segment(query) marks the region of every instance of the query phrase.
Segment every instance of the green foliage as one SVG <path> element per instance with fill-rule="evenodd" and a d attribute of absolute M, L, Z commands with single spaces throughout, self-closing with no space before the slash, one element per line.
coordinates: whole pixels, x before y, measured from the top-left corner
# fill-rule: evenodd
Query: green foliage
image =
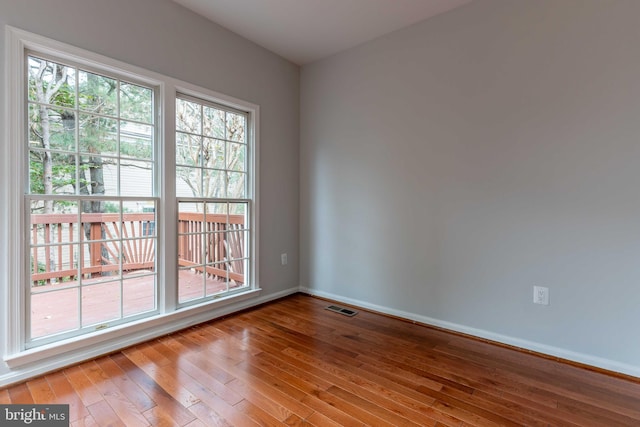
<path fill-rule="evenodd" d="M 34 57 L 28 59 L 29 139 L 30 154 L 29 159 L 30 192 L 34 194 L 104 194 L 104 175 L 101 169 L 107 164 L 118 165 L 115 161 L 103 156 L 119 156 L 149 160 L 153 160 L 153 91 L 137 85 Z M 45 182 L 51 182 L 51 190 L 46 187 Z M 51 176 L 45 176 L 50 169 Z"/>

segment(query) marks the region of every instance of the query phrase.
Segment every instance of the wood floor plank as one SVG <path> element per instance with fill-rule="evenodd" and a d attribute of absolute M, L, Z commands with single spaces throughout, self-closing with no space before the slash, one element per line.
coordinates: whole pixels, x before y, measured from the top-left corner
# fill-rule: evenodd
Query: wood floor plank
<path fill-rule="evenodd" d="M 261 407 L 253 403 L 248 400 L 243 400 L 235 405 L 236 410 L 248 416 L 257 423 L 262 426 L 270 426 L 275 427 L 283 425 L 283 420 L 280 420 L 272 415 Z"/>
<path fill-rule="evenodd" d="M 49 403 L 55 401 L 55 395 L 45 377 L 41 377 L 27 382 L 27 387 L 28 387 L 34 402 L 34 403 L 39 404 Z"/>
<path fill-rule="evenodd" d="M 308 417 L 303 421 L 309 425 L 319 427 L 340 427 L 343 425 L 339 423 L 318 412 L 315 412 Z"/>
<path fill-rule="evenodd" d="M 46 377 L 56 398 L 52 401 L 44 403 L 67 404 L 69 405 L 69 421 L 71 422 L 82 419 L 90 415 L 83 402 L 70 383 L 62 370 L 48 375 Z"/>
<path fill-rule="evenodd" d="M 143 346 L 138 348 L 130 349 L 126 352 L 126 356 L 136 365 L 156 381 L 155 382 L 184 407 L 187 408 L 198 402 L 198 398 L 193 395 L 188 389 L 184 387 L 181 378 L 189 376 L 183 372 L 173 363 L 162 365 L 156 365 L 147 352 L 148 348 Z"/>
<path fill-rule="evenodd" d="M 178 422 L 178 425 L 185 425 L 194 420 L 196 417 L 170 395 L 166 391 L 141 369 L 134 364 L 122 353 L 117 353 L 109 356 L 125 372 L 157 405 L 162 407 L 164 411 L 168 413 L 170 417 Z"/>
<path fill-rule="evenodd" d="M 70 425 L 72 427 L 95 427 L 99 425 L 95 420 L 92 415 L 88 415 L 84 417 L 71 422 Z M 89 412 L 88 410 L 87 408 L 87 412 Z"/>
<path fill-rule="evenodd" d="M 237 409 L 236 406 L 230 404 L 196 380 L 184 385 L 198 400 L 198 404 L 202 403 L 208 407 L 214 412 L 218 414 L 231 425 L 254 425 L 255 423 L 252 419 Z M 187 409 L 191 410 L 191 407 Z"/>
<path fill-rule="evenodd" d="M 180 346 L 173 348 L 166 346 L 166 355 L 172 354 L 172 363 L 178 363 L 181 370 L 188 375 L 196 382 L 202 385 L 212 392 L 219 396 L 229 404 L 234 406 L 244 398 L 213 376 L 208 371 L 198 364 L 193 363 L 187 359 L 188 351 L 181 353 L 181 344 L 176 342 Z M 164 339 L 162 344 L 169 343 L 169 339 Z M 227 379 L 226 375 L 224 378 Z"/>
<path fill-rule="evenodd" d="M 209 427 L 235 427 L 222 417 L 219 413 L 202 402 L 192 405 L 188 410 L 193 413 L 202 424 Z"/>
<path fill-rule="evenodd" d="M 93 420 L 95 420 L 99 426 L 120 427 L 125 425 L 121 419 L 117 415 L 109 404 L 105 400 L 101 400 L 87 407 L 92 416 Z"/>
<path fill-rule="evenodd" d="M 81 366 L 73 366 L 63 371 L 69 382 L 80 398 L 85 406 L 89 406 L 102 400 L 103 400 L 103 396 L 90 379 L 85 374 Z"/>
<path fill-rule="evenodd" d="M 294 414 L 284 406 L 279 403 L 271 397 L 260 392 L 251 386 L 238 380 L 235 380 L 229 384 L 229 387 L 236 391 L 240 395 L 242 396 L 244 401 L 252 403 L 253 405 L 261 408 L 272 417 L 278 420 L 283 421 Z"/>
<path fill-rule="evenodd" d="M 100 367 L 96 361 L 92 361 L 81 365 L 83 370 L 87 376 L 96 386 L 116 415 L 126 426 L 148 426 L 149 424 L 146 419 L 136 407 L 125 395 L 112 380 Z M 102 419 L 97 417 L 93 412 L 92 414 L 98 423 L 102 423 Z"/>
<path fill-rule="evenodd" d="M 338 426 L 423 426 L 452 427 L 475 426 L 640 426 L 640 381 L 611 376 L 521 351 L 361 310 L 353 318 L 326 311 L 327 301 L 303 295 L 294 295 L 262 306 L 182 330 L 91 361 L 0 390 L 0 403 L 69 403 L 72 426 L 123 425 L 190 427 L 276 425 L 333 427 Z"/>
<path fill-rule="evenodd" d="M 143 414 L 151 426 L 156 427 L 173 427 L 179 425 L 162 407 L 158 406 L 154 406 L 143 413 Z"/>
<path fill-rule="evenodd" d="M 9 388 L 9 393 L 11 400 L 11 404 L 31 404 L 35 403 L 30 391 L 26 383 L 22 383 Z"/>
<path fill-rule="evenodd" d="M 143 412 L 153 408 L 156 404 L 135 382 L 131 381 L 124 371 L 110 358 L 108 357 L 97 359 L 96 362 L 102 370 L 104 374 L 108 376 L 114 384 L 131 403 L 133 403 L 138 411 Z"/>

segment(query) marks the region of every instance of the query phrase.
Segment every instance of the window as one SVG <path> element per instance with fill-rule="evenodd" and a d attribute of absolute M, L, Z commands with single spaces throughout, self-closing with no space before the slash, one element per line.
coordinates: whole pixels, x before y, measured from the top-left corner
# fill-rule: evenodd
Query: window
<path fill-rule="evenodd" d="M 9 255 L 3 275 L 11 285 L 7 288 L 8 352 L 20 359 L 20 353 L 46 344 L 69 345 L 85 338 L 125 336 L 128 326 L 150 322 L 156 327 L 174 318 L 207 312 L 207 307 L 256 295 L 256 195 L 257 106 L 13 28 L 9 33 L 8 125 L 7 136 L 5 177 L 15 178 L 7 197 L 9 212 L 4 223 L 7 239 L 0 243 Z"/>
<path fill-rule="evenodd" d="M 157 286 L 155 262 L 156 237 L 144 225 L 155 220 L 154 213 L 143 213 L 143 208 L 155 206 L 155 159 L 154 88 L 130 82 L 113 75 L 100 74 L 69 64 L 30 54 L 27 58 L 27 146 L 29 187 L 25 197 L 29 215 L 30 291 L 27 300 L 28 326 L 27 345 L 102 328 L 145 313 L 153 313 L 157 307 Z"/>
<path fill-rule="evenodd" d="M 178 254 L 179 276 L 179 303 L 192 302 L 242 289 L 247 286 L 246 270 L 250 259 L 247 247 L 249 228 L 249 212 L 251 200 L 247 198 L 247 113 L 234 110 L 198 99 L 181 96 L 176 100 L 176 193 L 179 198 L 178 206 Z"/>

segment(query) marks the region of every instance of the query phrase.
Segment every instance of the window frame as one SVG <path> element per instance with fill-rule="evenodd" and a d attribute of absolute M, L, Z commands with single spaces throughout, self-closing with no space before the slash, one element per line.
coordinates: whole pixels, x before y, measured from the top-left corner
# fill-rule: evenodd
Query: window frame
<path fill-rule="evenodd" d="M 251 235 L 253 230 L 253 211 L 252 196 L 255 190 L 252 179 L 254 158 L 251 148 L 253 131 L 250 125 L 251 115 L 248 111 L 221 104 L 220 102 L 210 98 L 203 98 L 201 94 L 197 96 L 178 91 L 174 99 L 175 103 L 180 100 L 196 103 L 202 107 L 212 107 L 233 114 L 241 115 L 246 119 L 245 130 L 245 150 L 245 172 L 246 177 L 244 198 L 230 198 L 225 189 L 224 197 L 214 197 L 197 196 L 189 197 L 176 195 L 176 208 L 179 212 L 180 203 L 206 203 L 247 204 L 246 215 L 250 221 L 246 230 L 247 234 Z M 182 308 L 218 298 L 225 295 L 231 295 L 245 292 L 248 287 L 241 287 L 235 290 L 227 289 L 225 293 L 207 295 L 205 291 L 203 296 L 182 301 L 178 298 L 177 307 Z M 251 266 L 256 263 L 252 252 L 253 248 L 251 239 L 246 239 L 245 244 L 248 253 L 244 256 L 248 268 L 244 275 L 247 282 L 251 283 L 253 278 Z M 174 130 L 174 138 L 177 133 L 187 133 L 176 126 Z M 185 166 L 176 162 L 175 168 Z M 192 168 L 206 170 L 200 165 Z M 205 134 L 200 133 L 199 138 L 205 138 Z M 225 168 L 223 172 L 234 172 Z M 232 141 L 224 139 L 225 144 Z M 178 291 L 180 287 L 180 280 L 178 280 Z M 178 265 L 178 272 L 182 269 Z M 227 183 L 225 178 L 225 187 Z"/>
<path fill-rule="evenodd" d="M 6 75 L 5 88 L 5 143 L 0 148 L 2 170 L 0 175 L 4 181 L 16 184 L 0 188 L 0 199 L 7 202 L 0 209 L 0 224 L 5 238 L 0 240 L 0 251 L 6 253 L 7 257 L 0 257 L 0 276 L 5 282 L 4 308 L 5 344 L 4 361 L 12 368 L 67 353 L 64 359 L 70 363 L 142 341 L 261 302 L 258 269 L 259 225 L 259 135 L 260 109 L 258 105 L 60 42 L 6 25 L 5 30 L 6 43 L 5 58 Z M 156 219 L 157 240 L 156 259 L 163 259 L 157 266 L 157 314 L 120 325 L 27 349 L 26 344 L 26 302 L 30 272 L 23 255 L 28 252 L 29 242 L 24 239 L 28 218 L 25 202 L 28 191 L 28 161 L 24 140 L 27 131 L 26 62 L 29 54 L 44 55 L 104 73 L 111 73 L 126 80 L 143 83 L 157 88 L 155 120 L 157 124 L 156 155 L 158 208 Z M 249 249 L 251 261 L 247 275 L 251 281 L 246 291 L 187 306 L 178 304 L 177 221 L 176 175 L 165 171 L 175 171 L 175 104 L 178 93 L 205 100 L 248 113 L 247 126 L 247 145 L 248 169 L 247 196 L 249 203 L 251 228 Z"/>
<path fill-rule="evenodd" d="M 159 87 L 144 80 L 134 79 L 130 76 L 124 76 L 111 70 L 106 71 L 97 67 L 95 63 L 81 64 L 56 57 L 47 52 L 35 51 L 24 49 L 24 58 L 27 62 L 31 57 L 60 64 L 73 69 L 97 74 L 116 80 L 120 83 L 133 84 L 153 90 L 153 115 L 151 124 L 153 128 L 152 158 L 149 162 L 153 166 L 151 195 L 141 196 L 106 195 L 55 194 L 46 194 L 32 193 L 29 188 L 29 154 L 31 147 L 22 146 L 25 172 L 20 178 L 27 181 L 23 197 L 25 220 L 22 231 L 25 235 L 25 241 L 29 243 L 30 209 L 29 202 L 34 200 L 75 201 L 89 201 L 96 200 L 116 202 L 137 201 L 148 201 L 159 205 L 159 178 L 160 174 L 158 153 L 160 132 L 157 119 Z M 148 276 L 154 276 L 154 309 L 127 316 L 122 311 L 119 318 L 103 321 L 93 324 L 83 325 L 83 314 L 82 303 L 78 301 L 79 323 L 77 328 L 37 337 L 32 336 L 31 324 L 32 298 L 34 294 L 25 284 L 25 298 L 24 305 L 25 311 L 23 343 L 26 349 L 38 347 L 50 343 L 91 333 L 91 328 L 102 328 L 102 324 L 111 327 L 150 317 L 159 313 L 159 285 L 157 256 L 154 261 L 154 273 Z M 119 302 L 121 310 L 124 299 L 123 286 L 125 278 L 121 276 L 118 280 L 84 285 L 79 277 L 77 286 L 80 296 L 90 288 L 107 284 L 119 283 L 121 293 Z M 118 172 L 117 191 L 121 190 L 122 161 L 130 160 L 118 151 L 116 155 Z M 64 108 L 75 111 L 78 122 L 81 114 L 89 114 L 76 104 L 73 108 Z M 25 260 L 31 256 L 32 244 L 26 243 L 23 256 Z M 121 110 L 116 117 L 109 118 L 117 121 L 119 130 L 122 123 L 128 120 L 122 117 Z M 29 100 L 28 95 L 24 97 L 27 113 L 29 105 L 38 105 L 38 103 Z M 74 149 L 76 156 L 82 156 L 79 138 Z M 121 236 L 113 241 L 122 245 L 131 239 Z M 80 239 L 74 242 L 82 250 L 83 246 L 91 242 Z M 78 208 L 78 233 L 83 212 Z M 25 268 L 26 278 L 31 276 L 29 268 Z M 75 96 L 79 97 L 77 81 Z M 154 235 L 157 249 L 158 236 Z M 29 119 L 25 117 L 25 124 L 29 125 Z M 78 135 L 77 127 L 73 132 Z M 21 136 L 23 143 L 26 135 Z M 125 213 L 121 211 L 120 218 Z"/>

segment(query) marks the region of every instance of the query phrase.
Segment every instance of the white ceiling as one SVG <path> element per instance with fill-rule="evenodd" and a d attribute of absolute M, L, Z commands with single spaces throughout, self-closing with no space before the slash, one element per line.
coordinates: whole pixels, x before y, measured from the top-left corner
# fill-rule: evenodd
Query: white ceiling
<path fill-rule="evenodd" d="M 173 0 L 222 26 L 300 65 L 309 63 L 355 46 L 383 35 L 408 26 L 470 2 L 472 0 Z"/>

